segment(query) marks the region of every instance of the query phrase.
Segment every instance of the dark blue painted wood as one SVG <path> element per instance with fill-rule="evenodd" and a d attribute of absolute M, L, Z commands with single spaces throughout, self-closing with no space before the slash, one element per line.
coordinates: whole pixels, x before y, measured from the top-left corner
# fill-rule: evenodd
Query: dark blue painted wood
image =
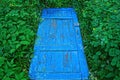
<path fill-rule="evenodd" d="M 52 8 L 54 9 L 44 9 L 42 14 L 43 22 L 40 24 L 38 29 L 36 41 L 34 47 L 34 56 L 31 63 L 29 73 L 30 78 L 34 80 L 86 80 L 84 79 L 88 80 L 88 75 L 89 77 L 88 70 L 88 69 L 85 56 L 84 53 L 80 31 L 78 22 L 77 17 L 73 9 L 71 8 L 64 8 L 58 9 Z"/>

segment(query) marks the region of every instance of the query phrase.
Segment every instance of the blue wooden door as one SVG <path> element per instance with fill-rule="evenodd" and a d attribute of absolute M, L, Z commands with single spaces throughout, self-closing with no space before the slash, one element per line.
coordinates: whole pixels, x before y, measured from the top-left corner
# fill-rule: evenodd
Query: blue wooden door
<path fill-rule="evenodd" d="M 34 80 L 81 80 L 88 79 L 88 71 L 86 62 L 83 50 L 80 33 L 79 32 L 79 27 L 75 27 L 75 25 L 76 19 L 72 18 L 71 13 L 73 13 L 74 12 L 64 11 L 66 10 L 60 11 L 62 10 L 58 11 L 59 9 L 56 12 L 56 9 L 53 9 L 53 11 L 48 11 L 44 13 L 48 15 L 47 16 L 42 22 L 39 26 L 37 34 L 37 38 L 35 42 L 34 51 L 34 56 L 31 64 L 29 74 L 30 72 L 30 78 Z M 48 14 L 52 14 L 52 16 L 50 15 Z M 67 14 L 64 14 L 65 13 Z"/>

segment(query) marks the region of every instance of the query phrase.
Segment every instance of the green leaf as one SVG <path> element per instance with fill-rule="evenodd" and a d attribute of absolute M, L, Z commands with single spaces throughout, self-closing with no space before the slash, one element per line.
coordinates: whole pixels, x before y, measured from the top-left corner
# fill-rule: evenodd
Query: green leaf
<path fill-rule="evenodd" d="M 11 80 L 10 77 L 5 76 L 2 80 Z M 13 79 L 12 78 L 12 80 L 13 80 Z"/>
<path fill-rule="evenodd" d="M 4 70 L 3 68 L 0 68 L 0 79 L 2 79 L 4 75 L 4 72 L 3 74 Z"/>
<path fill-rule="evenodd" d="M 100 55 L 101 55 L 101 52 L 99 51 L 95 54 Z"/>
<path fill-rule="evenodd" d="M 112 73 L 108 73 L 106 76 L 106 78 L 110 78 L 114 76 L 116 74 Z"/>
<path fill-rule="evenodd" d="M 30 42 L 26 41 L 22 41 L 19 43 L 26 45 L 30 44 Z"/>
<path fill-rule="evenodd" d="M 105 67 L 107 68 L 106 69 L 110 71 L 113 71 L 114 69 L 115 68 L 110 65 L 109 65 Z"/>
<path fill-rule="evenodd" d="M 0 57 L 0 65 L 1 67 L 4 63 L 5 59 L 4 57 Z"/>
<path fill-rule="evenodd" d="M 16 49 L 12 49 L 11 48 L 10 53 L 14 53 Z"/>
<path fill-rule="evenodd" d="M 18 80 L 22 80 L 20 79 L 24 80 L 24 76 L 25 74 L 26 73 L 22 72 L 19 74 L 15 74 L 15 79 Z"/>
<path fill-rule="evenodd" d="M 118 59 L 116 58 L 118 57 L 114 57 L 112 60 L 111 65 L 114 66 L 115 66 Z"/>

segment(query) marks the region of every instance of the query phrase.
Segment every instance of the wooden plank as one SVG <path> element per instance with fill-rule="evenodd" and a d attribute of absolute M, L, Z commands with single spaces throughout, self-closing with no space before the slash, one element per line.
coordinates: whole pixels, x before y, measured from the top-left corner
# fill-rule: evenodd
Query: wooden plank
<path fill-rule="evenodd" d="M 42 80 L 40 79 L 45 80 L 82 80 L 81 75 L 81 73 L 37 73 L 36 76 L 36 80 L 40 80 L 38 79 Z M 84 78 L 84 80 L 85 80 L 85 79 Z"/>

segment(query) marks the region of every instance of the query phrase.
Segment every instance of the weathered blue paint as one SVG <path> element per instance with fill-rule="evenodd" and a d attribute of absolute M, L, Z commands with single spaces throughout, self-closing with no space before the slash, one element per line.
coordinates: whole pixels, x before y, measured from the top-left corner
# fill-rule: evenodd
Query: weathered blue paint
<path fill-rule="evenodd" d="M 75 11 L 71 8 L 53 8 L 51 9 L 44 9 L 42 13 L 43 22 L 40 24 L 38 29 L 37 36 L 34 47 L 34 56 L 31 62 L 30 68 L 29 71 L 29 75 L 31 80 L 88 80 L 89 73 L 88 72 L 88 68 L 86 60 L 84 53 L 83 45 L 82 44 L 82 40 L 80 32 L 79 25 Z"/>

